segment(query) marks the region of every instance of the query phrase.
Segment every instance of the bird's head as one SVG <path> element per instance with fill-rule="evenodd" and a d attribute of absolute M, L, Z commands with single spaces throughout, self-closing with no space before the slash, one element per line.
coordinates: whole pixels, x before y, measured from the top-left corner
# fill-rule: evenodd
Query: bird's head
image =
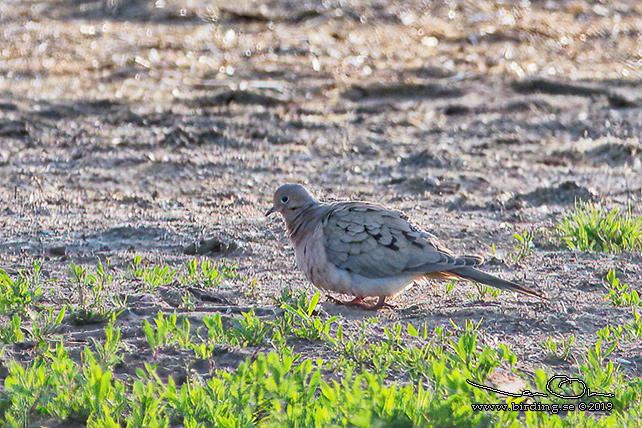
<path fill-rule="evenodd" d="M 316 201 L 310 194 L 305 187 L 299 184 L 285 184 L 277 189 L 273 197 L 273 207 L 265 214 L 268 216 L 275 212 L 280 212 L 287 222 L 296 216 L 301 209 L 315 203 Z"/>

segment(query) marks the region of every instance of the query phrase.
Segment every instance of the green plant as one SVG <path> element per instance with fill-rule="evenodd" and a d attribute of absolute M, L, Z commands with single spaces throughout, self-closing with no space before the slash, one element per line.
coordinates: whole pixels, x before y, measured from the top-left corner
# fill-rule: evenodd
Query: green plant
<path fill-rule="evenodd" d="M 281 289 L 280 295 L 276 296 L 271 296 L 275 304 L 280 307 L 285 304 L 297 309 L 307 309 L 308 305 L 308 298 L 306 294 L 303 290 L 299 289 L 293 289 L 288 286 Z"/>
<path fill-rule="evenodd" d="M 510 368 L 514 368 L 517 362 L 517 357 L 515 353 L 513 353 L 509 345 L 503 343 L 499 343 L 497 353 L 500 360 L 507 362 Z"/>
<path fill-rule="evenodd" d="M 604 328 L 596 331 L 596 336 L 604 342 L 609 342 L 611 343 L 622 340 L 626 340 L 626 336 L 627 330 L 622 325 L 614 326 L 609 325 Z"/>
<path fill-rule="evenodd" d="M 197 360 L 207 360 L 212 354 L 214 350 L 214 343 L 204 342 L 197 344 L 193 344 L 192 348 L 194 352 L 194 355 Z"/>
<path fill-rule="evenodd" d="M 91 332 L 104 327 L 104 336 L 90 334 L 90 344 L 80 353 L 76 344 L 67 350 L 65 342 L 70 336 L 58 335 L 65 312 L 50 308 L 36 313 L 33 303 L 27 312 L 34 322 L 14 310 L 0 319 L 0 338 L 10 342 L 34 338 L 39 346 L 28 350 L 29 358 L 12 359 L 22 345 L 0 347 L 0 354 L 8 370 L 0 394 L 0 426 L 21 427 L 76 424 L 90 427 L 255 426 L 270 428 L 285 426 L 512 426 L 637 426 L 642 418 L 642 382 L 635 371 L 634 361 L 627 356 L 642 340 L 642 319 L 637 305 L 631 308 L 631 318 L 597 331 L 594 341 L 581 334 L 587 346 L 576 343 L 575 336 L 549 337 L 542 345 L 548 354 L 574 362 L 564 367 L 547 367 L 547 360 L 534 375 L 520 370 L 524 365 L 507 344 L 498 342 L 498 334 L 487 334 L 482 321 L 442 324 L 430 330 L 427 323 L 390 322 L 388 316 L 346 319 L 328 316 L 319 305 L 320 293 L 308 298 L 302 291 L 285 289 L 275 298 L 282 310 L 276 310 L 276 319 L 250 309 L 240 315 L 217 312 L 203 318 L 203 325 L 193 332 L 198 313 L 186 316 L 161 312 L 142 323 L 142 329 L 159 367 L 144 360 L 131 376 L 132 349 L 127 341 L 140 336 L 128 330 L 121 332 L 113 312 L 105 326 L 91 326 Z M 613 392 L 611 413 L 572 412 L 490 412 L 479 409 L 479 402 L 506 405 L 520 400 L 471 386 L 468 381 L 500 388 L 505 373 L 534 383 L 523 388 L 543 392 L 553 373 L 563 373 L 583 379 L 592 391 Z M 104 269 L 88 267 L 78 270 L 72 284 L 82 283 L 88 308 L 98 299 L 111 303 L 108 285 L 121 276 L 107 265 Z M 180 359 L 187 369 L 176 382 L 159 365 L 167 360 L 164 355 Z M 619 294 L 631 292 L 616 280 L 614 271 L 607 278 L 609 286 Z M 249 356 L 234 369 L 224 363 L 231 353 Z M 577 393 L 582 389 L 576 382 L 558 386 L 562 391 Z M 564 402 L 554 397 L 540 397 L 542 404 Z M 581 401 L 600 401 L 601 397 L 582 397 Z M 190 352 L 175 352 L 177 348 L 194 350 Z M 255 346 L 250 351 L 237 348 Z"/>
<path fill-rule="evenodd" d="M 89 301 L 88 290 L 93 294 L 97 294 L 92 290 L 92 285 L 97 283 L 95 275 L 90 274 L 87 266 L 77 265 L 70 262 L 70 272 L 71 276 L 70 281 L 76 291 L 79 301 L 80 308 L 89 308 Z"/>
<path fill-rule="evenodd" d="M 84 419 L 88 414 L 81 409 L 82 405 L 78 401 L 78 393 L 80 389 L 81 368 L 70 357 L 62 342 L 57 344 L 55 351 L 47 349 L 38 363 L 46 367 L 49 381 L 48 388 L 55 389 L 60 386 L 60 390 L 55 397 L 51 397 L 51 401 L 43 403 L 43 408 L 51 415 L 62 420 L 77 418 Z M 46 397 L 49 398 L 47 393 Z"/>
<path fill-rule="evenodd" d="M 30 273 L 24 270 L 20 271 L 15 282 L 4 270 L 0 269 L 0 315 L 9 314 L 16 312 L 24 312 L 28 309 L 29 305 L 41 296 L 42 292 L 40 286 L 38 285 L 41 266 L 39 262 L 33 261 L 33 269 Z"/>
<path fill-rule="evenodd" d="M 572 334 L 565 338 L 560 336 L 557 340 L 552 337 L 548 337 L 541 345 L 544 350 L 545 350 L 549 357 L 559 359 L 567 362 L 570 356 L 572 348 L 576 341 L 576 337 Z"/>
<path fill-rule="evenodd" d="M 160 311 L 159 311 L 154 321 L 155 327 L 146 320 L 144 320 L 142 328 L 149 345 L 152 350 L 154 356 L 157 356 L 160 349 L 171 345 L 173 341 L 172 333 L 176 330 L 177 315 L 175 312 L 167 317 Z"/>
<path fill-rule="evenodd" d="M 280 331 L 284 337 L 292 334 L 297 337 L 313 341 L 318 340 L 326 340 L 333 344 L 335 340 L 330 334 L 330 326 L 337 321 L 338 317 L 334 316 L 324 321 L 317 316 L 313 316 L 320 298 L 320 294 L 318 291 L 310 300 L 305 307 L 294 307 L 286 303 L 282 303 L 281 307 L 285 310 L 282 323 L 278 326 L 282 327 Z"/>
<path fill-rule="evenodd" d="M 56 315 L 53 308 L 48 308 L 45 310 L 32 315 L 32 322 L 31 327 L 28 331 L 31 339 L 37 342 L 37 346 L 40 348 L 47 347 L 49 341 L 55 339 L 55 335 L 60 331 L 60 326 L 65 314 L 66 310 L 63 306 Z"/>
<path fill-rule="evenodd" d="M 457 281 L 447 281 L 445 285 L 445 294 L 447 295 L 456 287 L 457 283 Z"/>
<path fill-rule="evenodd" d="M 607 274 L 606 279 L 608 284 L 604 287 L 609 291 L 606 299 L 611 301 L 613 305 L 617 307 L 626 306 L 640 306 L 640 297 L 637 291 L 627 284 L 621 283 L 617 277 L 614 269 L 610 269 Z"/>
<path fill-rule="evenodd" d="M 120 312 L 124 306 L 124 302 L 118 302 L 108 294 L 113 281 L 113 275 L 109 273 L 103 264 L 99 263 L 96 267 L 94 272 L 90 271 L 88 266 L 71 263 L 69 271 L 70 273 L 70 282 L 74 291 L 78 305 L 68 305 L 68 309 L 74 324 L 79 325 L 102 323 L 109 319 L 112 314 Z"/>
<path fill-rule="evenodd" d="M 534 245 L 533 241 L 535 234 L 532 230 L 525 230 L 521 233 L 515 233 L 511 236 L 517 240 L 517 243 L 514 248 L 514 252 L 512 255 L 512 259 L 516 262 L 522 261 L 531 255 L 534 251 Z"/>
<path fill-rule="evenodd" d="M 515 369 L 517 358 L 507 345 L 501 344 L 495 349 L 480 344 L 481 322 L 468 321 L 461 327 L 452 322 L 452 328 L 438 327 L 430 334 L 427 329 L 399 323 L 384 328 L 384 333 L 375 344 L 370 334 L 379 321 L 367 318 L 353 339 L 342 333 L 335 348 L 352 342 L 359 346 L 351 348 L 363 362 L 341 357 L 336 359 L 305 358 L 291 353 L 257 353 L 250 356 L 234 370 L 218 370 L 206 379 L 190 376 L 178 386 L 171 376 L 165 382 L 160 379 L 155 365 L 147 363 L 136 371 L 136 378 L 128 382 L 119 379 L 96 358 L 97 354 L 86 348 L 79 363 L 72 360 L 62 343 L 24 364 L 10 363 L 4 393 L 0 393 L 0 420 L 7 426 L 27 427 L 41 424 L 76 423 L 94 427 L 175 426 L 258 426 L 263 427 L 298 426 L 336 426 L 341 420 L 345 426 L 520 426 L 526 422 L 531 426 L 635 426 L 642 414 L 640 410 L 641 395 L 638 378 L 627 379 L 608 358 L 609 348 L 599 341 L 589 347 L 579 358 L 579 374 L 593 391 L 614 392 L 612 412 L 598 415 L 581 412 L 562 414 L 542 412 L 493 412 L 473 410 L 477 403 L 509 404 L 513 400 L 470 385 L 467 379 L 489 386 L 488 379 L 495 369 L 506 364 Z M 529 390 L 544 391 L 551 375 L 538 368 L 534 377 L 535 385 Z M 559 387 L 565 392 L 578 393 L 581 386 L 569 383 Z M 542 403 L 558 402 L 557 398 L 541 398 Z M 583 397 L 582 401 L 600 400 L 600 397 Z M 409 381 L 399 382 L 400 376 L 407 376 Z M 225 332 L 221 323 L 218 332 Z M 406 341 L 410 336 L 413 344 Z"/>
<path fill-rule="evenodd" d="M 574 210 L 562 219 L 557 226 L 563 240 L 571 250 L 615 252 L 626 251 L 638 251 L 642 249 L 642 217 L 634 217 L 630 207 L 624 213 L 617 207 L 609 211 L 600 205 L 588 202 L 576 202 Z"/>
<path fill-rule="evenodd" d="M 14 361 L 9 366 L 9 374 L 4 383 L 5 388 L 10 398 L 10 407 L 6 413 L 4 418 L 9 426 L 29 428 L 32 419 L 31 415 L 33 411 L 41 405 L 46 398 L 46 391 L 51 383 L 51 379 L 47 372 L 47 367 L 44 365 L 39 365 L 32 368 L 26 369 Z"/>
<path fill-rule="evenodd" d="M 385 341 L 373 343 L 370 337 L 370 327 L 378 322 L 375 318 L 365 319 L 357 339 L 344 338 L 342 330 L 339 330 L 335 343 L 335 347 L 342 353 L 342 359 L 338 360 L 334 368 L 342 366 L 353 367 L 355 363 L 358 367 L 367 369 L 377 376 L 383 376 L 390 372 L 392 365 L 396 362 L 401 365 L 404 357 L 398 353 L 403 350 L 403 343 L 401 338 L 403 326 L 399 323 L 389 328 L 384 328 Z M 409 323 L 407 327 L 410 335 L 415 333 L 414 328 Z"/>
<path fill-rule="evenodd" d="M 134 257 L 130 266 L 131 273 L 135 278 L 139 278 L 144 282 L 146 291 L 151 292 L 155 291 L 158 286 L 166 285 L 171 283 L 177 271 L 166 265 L 147 267 L 143 266 L 142 260 L 142 256 L 137 254 Z"/>
<path fill-rule="evenodd" d="M 188 349 L 192 347 L 191 336 L 191 323 L 187 317 L 181 317 L 179 322 L 176 323 L 174 327 L 173 334 L 178 344 L 181 349 Z"/>
<path fill-rule="evenodd" d="M 225 329 L 224 330 L 222 319 L 220 313 L 216 312 L 212 317 L 203 317 L 203 322 L 207 328 L 208 334 L 208 341 L 211 343 L 228 343 L 228 335 Z"/>
<path fill-rule="evenodd" d="M 104 369 L 95 359 L 93 353 L 86 347 L 82 354 L 83 360 L 82 373 L 82 377 L 79 381 L 78 398 L 75 407 L 79 410 L 75 410 L 84 416 L 88 419 L 93 418 L 103 418 L 109 415 L 117 415 L 126 405 L 124 393 L 124 385 L 114 380 L 112 372 Z"/>
<path fill-rule="evenodd" d="M 104 343 L 100 343 L 97 339 L 91 338 L 94 346 L 97 361 L 103 370 L 106 370 L 123 361 L 123 357 L 121 351 L 126 348 L 125 344 L 121 341 L 121 330 L 115 326 L 116 315 L 112 315 L 110 321 L 105 328 L 105 339 Z"/>
<path fill-rule="evenodd" d="M 464 329 L 459 328 L 451 319 L 451 322 L 455 328 L 462 331 L 458 339 L 448 339 L 447 341 L 454 353 L 454 356 L 468 369 L 475 379 L 482 381 L 491 373 L 493 369 L 499 365 L 499 360 L 496 352 L 493 352 L 489 347 L 485 347 L 480 351 L 478 343 L 479 328 L 483 319 L 479 319 L 481 320 L 476 324 L 469 320 L 465 324 Z"/>
<path fill-rule="evenodd" d="M 233 324 L 232 329 L 228 332 L 228 336 L 230 343 L 242 346 L 255 346 L 263 344 L 267 335 L 272 329 L 270 325 L 260 320 L 255 314 L 253 309 L 248 313 L 242 313 L 243 319 L 237 320 L 233 320 Z"/>
<path fill-rule="evenodd" d="M 642 317 L 634 309 L 633 314 L 633 319 L 622 325 L 609 325 L 604 328 L 597 331 L 596 335 L 603 343 L 608 345 L 608 349 L 613 350 L 617 348 L 620 343 L 634 342 L 642 339 Z"/>
<path fill-rule="evenodd" d="M 140 404 L 134 407 L 131 413 L 128 417 L 128 426 L 137 427 L 147 427 L 154 428 L 169 427 L 169 422 L 165 415 L 165 401 L 162 395 L 162 391 L 155 382 L 144 382 L 137 379 L 132 386 L 131 400 Z"/>
<path fill-rule="evenodd" d="M 194 350 L 202 360 L 210 354 L 214 344 L 218 343 L 244 347 L 249 346 L 257 346 L 263 344 L 270 335 L 273 329 L 271 323 L 260 320 L 252 309 L 250 312 L 242 313 L 243 319 L 233 319 L 229 329 L 224 328 L 220 312 L 211 317 L 204 317 L 203 321 L 208 330 L 208 343 L 197 345 Z"/>
<path fill-rule="evenodd" d="M 154 320 L 154 326 L 146 320 L 143 321 L 142 328 L 149 345 L 155 358 L 158 355 L 159 351 L 168 347 L 178 347 L 182 349 L 190 349 L 194 347 L 191 341 L 191 325 L 187 317 L 181 317 L 180 322 L 176 311 L 166 317 L 160 310 Z"/>
<path fill-rule="evenodd" d="M 487 296 L 494 299 L 498 297 L 502 290 L 496 288 L 487 286 L 483 284 L 476 282 L 472 282 L 477 292 L 477 299 L 482 300 Z"/>
<path fill-rule="evenodd" d="M 181 295 L 181 303 L 179 307 L 181 309 L 190 312 L 195 310 L 195 302 L 194 297 L 191 292 L 188 291 L 190 290 L 185 290 Z"/>
<path fill-rule="evenodd" d="M 632 339 L 630 340 L 637 339 L 642 339 L 642 318 L 640 314 L 634 311 L 633 314 L 634 318 L 631 322 L 627 323 L 624 327 L 627 332 L 627 335 Z"/>
<path fill-rule="evenodd" d="M 186 263 L 187 269 L 187 274 L 181 277 L 181 283 L 189 285 L 197 285 L 205 287 L 217 287 L 226 279 L 234 280 L 239 278 L 238 267 L 236 264 L 215 266 L 211 261 L 206 259 L 201 261 L 200 264 L 198 259 L 193 259 Z"/>
<path fill-rule="evenodd" d="M 24 334 L 22 328 L 22 322 L 20 317 L 16 314 L 15 314 L 5 322 L 4 325 L 0 326 L 0 343 L 5 343 L 10 344 L 24 340 Z"/>

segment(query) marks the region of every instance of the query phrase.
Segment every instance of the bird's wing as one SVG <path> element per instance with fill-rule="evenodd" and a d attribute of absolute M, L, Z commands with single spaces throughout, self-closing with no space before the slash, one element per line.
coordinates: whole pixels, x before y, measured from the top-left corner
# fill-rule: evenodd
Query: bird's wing
<path fill-rule="evenodd" d="M 384 278 L 398 275 L 415 273 L 419 276 L 426 273 L 450 270 L 459 267 L 470 266 L 471 261 L 465 258 L 457 258 L 446 248 L 438 244 L 435 237 L 416 228 L 397 211 L 390 210 L 378 205 L 359 202 L 334 203 L 323 219 L 323 228 L 326 254 L 329 262 L 342 269 L 370 278 Z"/>

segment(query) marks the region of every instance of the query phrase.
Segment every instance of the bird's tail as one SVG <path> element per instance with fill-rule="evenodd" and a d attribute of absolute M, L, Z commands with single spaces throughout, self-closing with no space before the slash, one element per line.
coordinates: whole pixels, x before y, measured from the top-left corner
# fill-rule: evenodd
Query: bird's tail
<path fill-rule="evenodd" d="M 450 271 L 460 277 L 500 289 L 518 292 L 527 295 L 539 298 L 547 301 L 551 301 L 540 292 L 529 287 L 513 282 L 505 280 L 481 271 L 471 267 L 464 267 L 462 268 L 454 269 Z"/>

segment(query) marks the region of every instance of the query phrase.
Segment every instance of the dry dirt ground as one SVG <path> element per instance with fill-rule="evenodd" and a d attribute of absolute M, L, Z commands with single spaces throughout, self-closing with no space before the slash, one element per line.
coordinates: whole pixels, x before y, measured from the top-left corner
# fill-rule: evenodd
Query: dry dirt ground
<path fill-rule="evenodd" d="M 305 182 L 320 198 L 373 200 L 404 211 L 415 223 L 433 232 L 458 253 L 481 254 L 490 260 L 485 269 L 543 290 L 554 301 L 549 305 L 505 292 L 495 299 L 477 299 L 474 286 L 464 282 L 446 296 L 444 283 L 420 283 L 394 300 L 396 308 L 372 313 L 323 302 L 323 310 L 355 328 L 372 315 L 379 319 L 372 336 L 394 321 L 431 327 L 470 319 L 481 322 L 485 343 L 508 342 L 520 358 L 522 369 L 532 370 L 546 363 L 540 343 L 550 336 L 576 334 L 579 347 L 595 338 L 595 330 L 630 319 L 630 312 L 605 302 L 604 277 L 609 268 L 637 288 L 642 281 L 641 254 L 590 254 L 567 251 L 554 236 L 554 225 L 577 198 L 603 201 L 608 207 L 632 205 L 638 215 L 642 182 L 642 4 L 637 1 L 411 1 L 229 1 L 11 0 L 0 2 L 0 267 L 12 273 L 42 259 L 46 305 L 60 306 L 72 299 L 67 272 L 70 262 L 92 265 L 108 259 L 123 270 L 137 253 L 148 263 L 180 266 L 195 256 L 182 253 L 190 244 L 215 237 L 223 244 L 206 256 L 238 264 L 243 280 L 227 282 L 221 287 L 230 304 L 197 301 L 193 318 L 219 310 L 234 315 L 254 306 L 261 317 L 278 316 L 272 296 L 287 286 L 314 292 L 297 268 L 281 218 L 264 218 L 275 189 L 284 182 Z M 128 361 L 134 365 L 152 359 L 139 328 L 142 319 L 178 307 L 170 286 L 146 295 L 138 283 L 118 280 L 112 292 L 129 294 L 129 309 L 118 319 L 131 346 Z M 520 262 L 513 262 L 514 232 L 536 230 L 535 252 Z M 103 333 L 100 326 L 68 326 L 67 341 L 79 349 Z M 630 375 L 642 375 L 641 346 L 632 346 L 612 356 L 629 360 L 624 368 Z M 251 352 L 235 351 L 219 356 L 216 367 L 233 367 Z M 4 356 L 30 360 L 31 347 L 14 345 Z M 179 361 L 166 367 L 180 367 L 181 354 L 163 357 Z M 313 344 L 301 350 L 314 356 Z"/>

